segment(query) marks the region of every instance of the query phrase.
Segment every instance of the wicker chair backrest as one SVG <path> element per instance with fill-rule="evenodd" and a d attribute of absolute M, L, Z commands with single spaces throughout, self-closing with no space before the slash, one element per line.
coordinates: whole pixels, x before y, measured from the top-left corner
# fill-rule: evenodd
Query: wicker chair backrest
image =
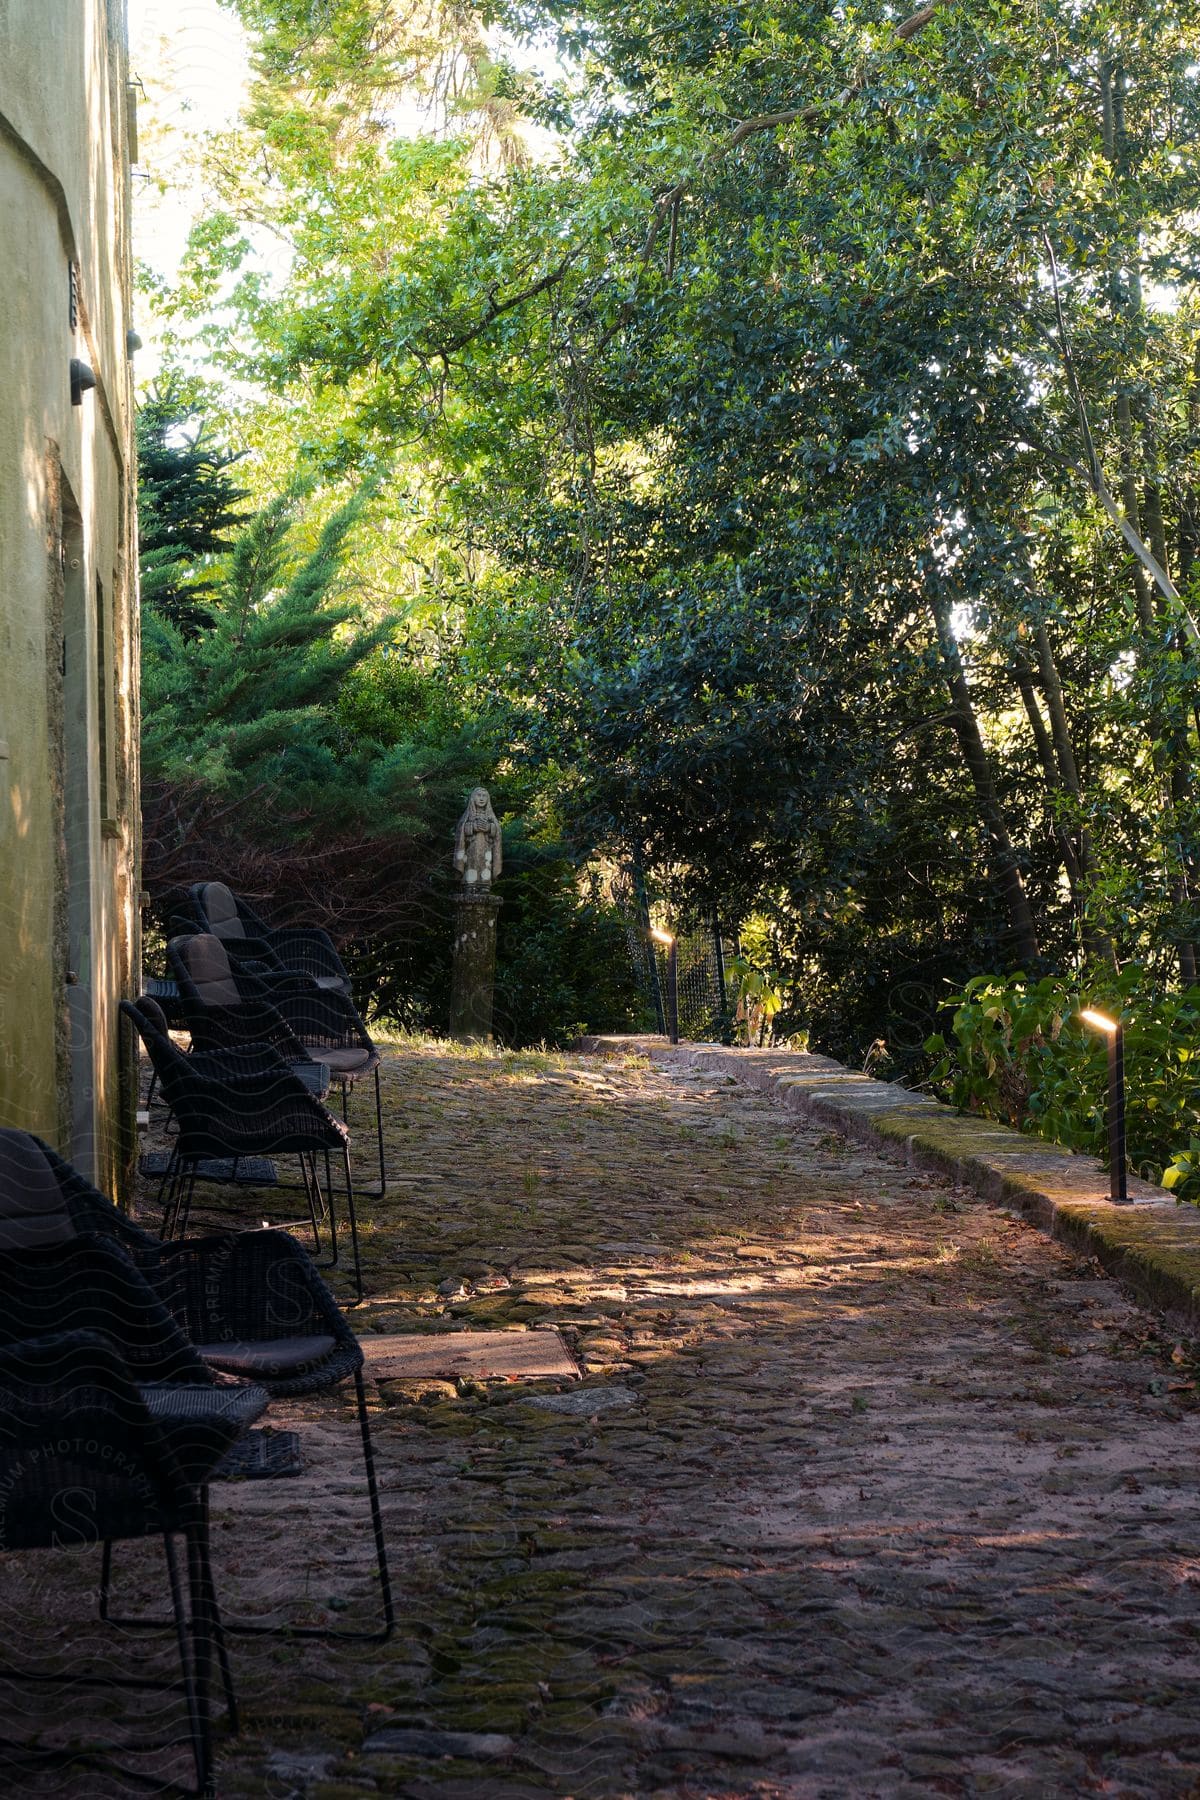
<path fill-rule="evenodd" d="M 188 938 L 173 940 L 179 955 L 185 965 L 200 1002 L 207 1006 L 238 1006 L 241 997 L 227 954 L 218 937 L 210 933 L 202 933 Z"/>
<path fill-rule="evenodd" d="M 64 1242 L 77 1236 L 63 1192 L 37 1140 L 21 1130 L 0 1129 L 0 1252 L 33 1248 Z"/>
<path fill-rule="evenodd" d="M 231 891 L 224 883 L 211 882 L 204 885 L 202 896 L 204 910 L 210 932 L 219 938 L 232 939 L 245 939 L 246 933 L 238 909 L 237 903 Z"/>

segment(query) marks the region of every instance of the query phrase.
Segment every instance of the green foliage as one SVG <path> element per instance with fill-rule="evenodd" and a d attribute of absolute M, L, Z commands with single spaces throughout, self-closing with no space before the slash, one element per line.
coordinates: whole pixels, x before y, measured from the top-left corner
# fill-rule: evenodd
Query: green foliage
<path fill-rule="evenodd" d="M 362 505 L 358 495 L 339 510 L 324 529 L 313 554 L 295 559 L 289 552 L 296 502 L 279 498 L 251 519 L 236 541 L 223 576 L 212 583 L 211 626 L 187 637 L 167 619 L 151 615 L 145 632 L 143 667 L 145 718 L 143 757 L 147 777 L 199 782 L 236 797 L 256 788 L 276 794 L 286 785 L 320 806 L 323 784 L 334 775 L 337 761 L 335 700 L 342 679 L 374 647 L 373 633 L 361 629 L 354 603 L 335 597 L 340 552 Z"/>
<path fill-rule="evenodd" d="M 463 697 L 444 670 L 423 667 L 416 654 L 403 644 L 382 643 L 359 662 L 340 685 L 336 701 L 338 719 L 345 731 L 387 747 L 415 740 L 444 740 L 462 729 L 464 721 Z"/>
<path fill-rule="evenodd" d="M 214 622 L 206 604 L 213 588 L 212 561 L 229 548 L 230 534 L 244 519 L 238 505 L 247 497 L 228 472 L 239 456 L 219 445 L 203 419 L 189 403 L 179 383 L 167 381 L 142 398 L 136 418 L 141 596 L 144 604 L 186 636 L 193 636 Z"/>
<path fill-rule="evenodd" d="M 1165 993 L 1143 966 L 1131 966 L 1085 991 L 1058 977 L 976 976 L 953 998 L 952 1043 L 935 1033 L 925 1047 L 939 1059 L 930 1079 L 960 1110 L 974 1111 L 1082 1152 L 1106 1155 L 1107 1042 L 1104 1035 L 1081 1022 L 1080 1010 L 1089 1006 L 1123 1022 L 1126 1085 L 1126 1123 L 1130 1160 L 1137 1172 L 1174 1190 L 1178 1197 L 1200 1203 L 1200 989 Z"/>
<path fill-rule="evenodd" d="M 1200 838 L 1195 782 L 1197 650 L 1184 605 L 1200 580 L 1197 203 L 1200 19 L 1194 0 L 934 8 L 904 43 L 890 6 L 739 5 L 511 0 L 485 17 L 558 48 L 560 73 L 520 79 L 485 52 L 482 11 L 436 8 L 419 19 L 395 0 L 234 0 L 255 39 L 256 80 L 248 117 L 210 156 L 212 199 L 174 295 L 223 374 L 259 385 L 258 453 L 277 440 L 333 483 L 386 471 L 355 570 L 391 639 L 347 674 L 334 709 L 342 733 L 419 763 L 462 727 L 521 812 L 552 821 L 573 855 L 638 856 L 650 879 L 732 930 L 761 914 L 789 1004 L 775 1025 L 853 1059 L 883 1038 L 892 1071 L 916 1076 L 939 995 L 980 969 L 1044 970 L 1143 961 L 1158 993 L 1195 980 Z M 562 132 L 552 155 L 521 156 L 514 119 L 518 109 Z M 434 102 L 441 129 L 408 136 L 397 122 L 413 92 Z M 268 277 L 257 258 L 264 227 L 289 243 L 287 270 Z M 1096 496 L 1112 491 L 1125 537 Z"/>
<path fill-rule="evenodd" d="M 565 1045 L 584 1033 L 631 1032 L 643 1026 L 642 999 L 629 957 L 624 918 L 593 891 L 580 893 L 578 871 L 560 847 L 532 841 L 517 833 L 505 835 L 504 905 L 499 921 L 495 1007 L 496 1032 L 502 1043 Z"/>
<path fill-rule="evenodd" d="M 729 958 L 726 971 L 727 979 L 734 985 L 735 1017 L 740 1042 L 750 1045 L 762 1044 L 775 1016 L 783 1009 L 785 998 L 781 980 L 776 972 L 759 967 L 745 955 Z"/>

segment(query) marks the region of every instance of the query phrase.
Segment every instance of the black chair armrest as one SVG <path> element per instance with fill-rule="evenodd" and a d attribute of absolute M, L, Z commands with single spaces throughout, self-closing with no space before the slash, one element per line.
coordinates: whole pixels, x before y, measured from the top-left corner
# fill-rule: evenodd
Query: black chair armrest
<path fill-rule="evenodd" d="M 185 1000 L 188 1021 L 196 1048 L 202 1050 L 226 1050 L 254 1044 L 271 1046 L 285 1062 L 306 1060 L 309 1052 L 281 1012 L 267 1000 L 258 997 L 227 1006 L 208 1006 Z"/>
<path fill-rule="evenodd" d="M 218 1081 L 237 1081 L 282 1073 L 291 1075 L 291 1065 L 273 1045 L 244 1042 L 234 1047 L 194 1051 L 189 1065 L 197 1074 Z M 294 1060 L 309 1060 L 307 1051 Z"/>
<path fill-rule="evenodd" d="M 333 991 L 319 991 L 301 995 L 279 995 L 278 1009 L 292 1031 L 309 1045 L 322 1043 L 369 1048 L 374 1047 L 366 1027 L 351 1001 L 346 995 Z"/>

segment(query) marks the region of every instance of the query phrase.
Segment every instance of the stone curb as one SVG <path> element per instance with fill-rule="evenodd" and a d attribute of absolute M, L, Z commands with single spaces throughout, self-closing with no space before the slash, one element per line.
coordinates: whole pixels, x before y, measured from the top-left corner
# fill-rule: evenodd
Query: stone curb
<path fill-rule="evenodd" d="M 1108 1176 L 1098 1161 L 1028 1137 L 1006 1126 L 958 1114 L 934 1099 L 850 1070 L 830 1059 L 801 1052 L 737 1049 L 711 1044 L 670 1045 L 664 1037 L 611 1037 L 584 1038 L 577 1047 L 593 1053 L 640 1052 L 662 1061 L 719 1074 L 763 1091 L 808 1119 L 873 1146 L 901 1153 L 912 1167 L 940 1174 L 990 1200 L 1012 1205 L 1050 1235 L 1097 1259 L 1145 1300 L 1200 1333 L 1200 1209 L 1178 1204 L 1165 1190 L 1131 1177 L 1129 1185 L 1133 1205 L 1117 1206 L 1106 1198 Z"/>

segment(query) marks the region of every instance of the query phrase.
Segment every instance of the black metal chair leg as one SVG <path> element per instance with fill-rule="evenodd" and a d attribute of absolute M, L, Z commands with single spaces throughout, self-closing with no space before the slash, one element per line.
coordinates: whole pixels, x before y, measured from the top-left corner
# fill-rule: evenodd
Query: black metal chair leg
<path fill-rule="evenodd" d="M 240 1718 L 227 1647 L 224 1628 L 212 1575 L 209 1504 L 207 1490 L 203 1494 L 200 1530 L 200 1570 L 206 1593 L 210 1614 L 212 1635 L 221 1672 L 230 1732 L 235 1735 L 240 1731 Z"/>
<path fill-rule="evenodd" d="M 193 1679 L 197 1717 L 198 1763 L 199 1785 L 202 1793 L 210 1794 L 212 1785 L 211 1719 L 209 1698 L 212 1658 L 212 1619 L 207 1587 L 204 1577 L 204 1555 L 201 1526 L 198 1521 L 187 1532 L 187 1557 L 193 1652 Z"/>
<path fill-rule="evenodd" d="M 362 1373 L 360 1368 L 355 1374 L 356 1400 L 383 1611 L 382 1629 L 362 1630 L 306 1626 L 289 1627 L 259 1624 L 252 1622 L 230 1622 L 226 1628 L 231 1635 L 314 1639 L 334 1642 L 383 1643 L 393 1635 L 396 1619 L 373 1449 L 373 1442 Z"/>
<path fill-rule="evenodd" d="M 328 1198 L 327 1214 L 331 1241 L 331 1266 L 336 1266 L 338 1261 L 337 1223 L 334 1189 L 329 1164 L 329 1152 L 325 1151 L 327 1177 L 326 1190 Z M 314 1154 L 314 1168 L 316 1159 Z"/>
<path fill-rule="evenodd" d="M 178 1215 L 177 1234 L 180 1239 L 185 1237 L 188 1226 L 197 1176 L 197 1162 L 193 1160 L 189 1163 L 186 1178 L 178 1205 Z"/>
<path fill-rule="evenodd" d="M 382 1113 L 380 1069 L 377 1064 L 374 1074 L 377 1126 L 377 1134 L 380 1184 L 379 1191 L 381 1196 L 386 1193 L 386 1176 Z"/>
<path fill-rule="evenodd" d="M 306 1156 L 301 1152 L 299 1160 L 303 1187 L 308 1206 L 310 1220 L 316 1254 L 320 1255 L 321 1245 L 316 1200 L 314 1194 Z"/>
<path fill-rule="evenodd" d="M 179 1162 L 177 1149 L 172 1146 L 159 1186 L 156 1202 L 162 1209 L 162 1214 L 159 1233 L 160 1241 L 169 1239 L 171 1234 L 170 1227 L 172 1223 Z"/>
<path fill-rule="evenodd" d="M 349 1147 L 345 1145 L 343 1150 L 347 1199 L 347 1209 L 350 1227 L 352 1251 L 357 1300 L 361 1301 L 364 1294 L 356 1214 Z"/>
<path fill-rule="evenodd" d="M 317 1171 L 316 1153 L 312 1153 L 309 1158 L 309 1170 L 314 1192 L 317 1198 L 320 1218 L 328 1221 L 331 1247 L 329 1261 L 321 1267 L 337 1267 L 339 1259 L 335 1217 L 332 1204 L 332 1187 L 328 1189 L 328 1198 L 322 1189 Z"/>
<path fill-rule="evenodd" d="M 193 1753 L 196 1769 L 198 1795 L 207 1796 L 212 1792 L 212 1751 L 207 1689 L 207 1667 L 202 1648 L 202 1601 L 198 1613 L 198 1596 L 192 1576 L 193 1554 L 191 1531 L 187 1535 L 187 1554 L 189 1574 L 190 1619 L 185 1609 L 180 1575 L 174 1547 L 169 1534 L 163 1536 L 172 1600 L 172 1609 L 183 1675 Z"/>
<path fill-rule="evenodd" d="M 385 1641 L 394 1633 L 395 1613 L 374 1458 L 373 1444 L 361 1367 L 355 1373 L 356 1396 L 364 1460 L 384 1615 L 384 1628 L 375 1641 Z"/>

